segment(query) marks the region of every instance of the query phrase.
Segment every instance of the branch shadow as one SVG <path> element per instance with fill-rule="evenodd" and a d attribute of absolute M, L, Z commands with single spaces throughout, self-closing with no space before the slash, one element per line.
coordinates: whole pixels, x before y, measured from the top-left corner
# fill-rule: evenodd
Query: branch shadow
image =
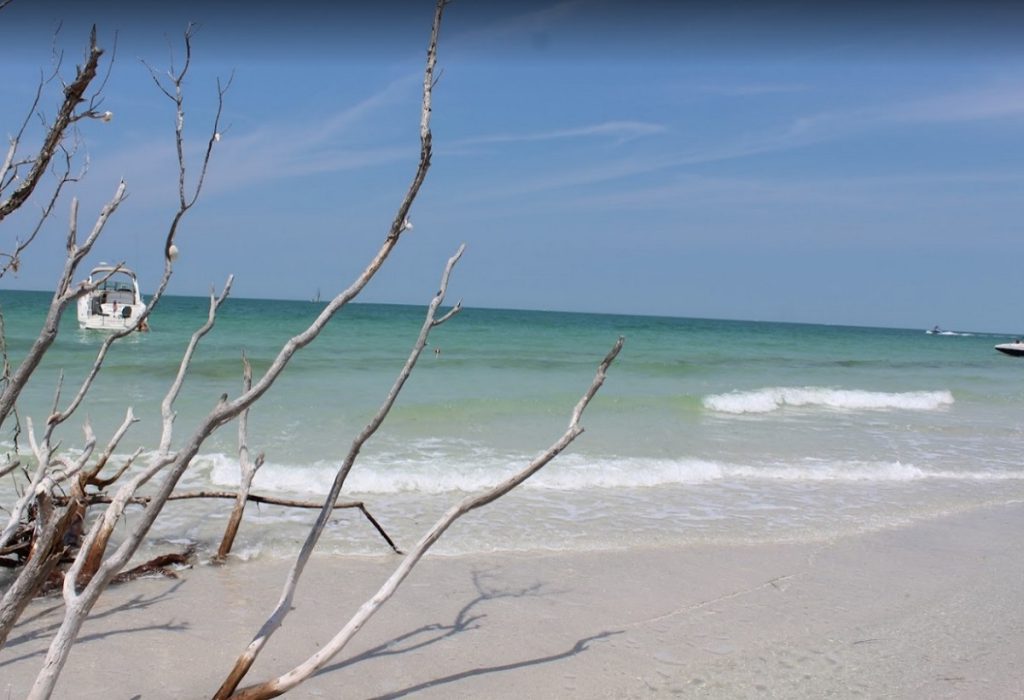
<path fill-rule="evenodd" d="M 335 671 L 372 659 L 407 653 L 429 646 L 461 633 L 479 628 L 479 621 L 487 617 L 482 613 L 473 613 L 474 609 L 486 602 L 506 598 L 522 598 L 557 593 L 561 591 L 544 591 L 544 583 L 536 583 L 524 588 L 499 590 L 486 588 L 484 581 L 488 576 L 487 572 L 477 570 L 472 575 L 477 595 L 459 610 L 451 624 L 435 623 L 422 626 L 384 642 L 357 655 L 320 669 L 315 675 L 320 675 Z M 411 641 L 423 635 L 430 635 L 418 641 Z"/>
<path fill-rule="evenodd" d="M 465 632 L 480 628 L 481 622 L 488 616 L 475 610 L 489 601 L 511 598 L 515 599 L 547 595 L 558 595 L 566 591 L 548 589 L 544 583 L 540 582 L 521 588 L 500 590 L 487 587 L 485 583 L 489 573 L 475 570 L 472 575 L 477 595 L 459 610 L 450 624 L 436 623 L 422 626 L 384 642 L 357 655 L 325 667 L 316 673 L 317 676 L 338 671 L 372 659 L 404 654 L 424 648 Z M 622 633 L 622 630 L 601 632 L 578 640 L 568 649 L 562 652 L 507 664 L 471 669 L 428 681 L 384 695 L 378 696 L 372 700 L 388 700 L 476 676 L 514 670 L 569 658 L 587 650 L 592 642 Z"/>
<path fill-rule="evenodd" d="M 150 595 L 137 595 L 123 603 L 98 613 L 89 615 L 88 620 L 98 620 L 130 610 L 144 610 L 174 595 L 185 582 L 184 580 L 175 580 L 166 590 Z M 63 621 L 62 618 L 9 638 L 3 649 L 8 649 L 46 637 L 58 629 Z M 53 614 L 64 607 L 63 602 L 58 602 L 22 619 L 14 629 L 23 629 Z M 113 630 L 81 636 L 77 642 L 100 639 L 117 634 L 125 634 L 134 630 L 130 628 Z M 188 627 L 183 624 L 175 625 L 173 621 L 163 625 L 157 625 L 134 628 L 139 631 L 158 629 L 166 629 L 170 631 L 182 631 Z M 16 661 L 25 659 L 45 652 L 36 652 L 0 662 L 0 668 Z"/>
<path fill-rule="evenodd" d="M 623 633 L 623 630 L 608 630 L 580 639 L 570 648 L 563 652 L 506 664 L 475 668 L 445 676 L 408 687 L 385 695 L 376 696 L 371 700 L 393 700 L 417 692 L 477 676 L 514 670 L 544 664 L 569 658 L 587 650 L 589 643 Z"/>
<path fill-rule="evenodd" d="M 80 636 L 75 641 L 75 645 L 121 635 L 149 631 L 181 632 L 188 629 L 188 623 L 175 624 L 173 620 L 163 624 L 146 625 L 135 627 L 110 630 Z M 36 657 L 44 657 L 48 652 L 48 648 L 43 648 L 7 659 L 0 663 L 0 668 Z"/>

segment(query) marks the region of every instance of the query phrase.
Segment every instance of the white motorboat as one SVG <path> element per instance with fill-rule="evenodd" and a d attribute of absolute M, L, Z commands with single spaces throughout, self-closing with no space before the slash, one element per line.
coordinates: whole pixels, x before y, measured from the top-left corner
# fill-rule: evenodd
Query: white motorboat
<path fill-rule="evenodd" d="M 147 309 L 140 293 L 135 273 L 126 267 L 101 264 L 91 271 L 88 282 L 97 285 L 95 289 L 79 298 L 77 304 L 77 314 L 79 325 L 82 329 L 119 331 L 134 327 L 138 318 Z M 148 330 L 144 321 L 137 330 Z"/>
<path fill-rule="evenodd" d="M 1009 355 L 1019 357 L 1024 356 L 1024 343 L 1019 339 L 1012 342 L 998 344 L 994 346 L 997 351 Z"/>

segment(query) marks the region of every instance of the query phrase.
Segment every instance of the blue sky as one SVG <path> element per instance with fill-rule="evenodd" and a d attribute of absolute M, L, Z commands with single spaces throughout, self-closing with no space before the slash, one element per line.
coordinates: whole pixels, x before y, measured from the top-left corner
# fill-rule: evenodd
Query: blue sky
<path fill-rule="evenodd" d="M 1024 44 L 1024 11 L 1004 3 L 799 3 L 543 2 L 491 3 L 456 0 L 447 10 L 441 40 L 434 118 L 435 162 L 411 217 L 415 227 L 362 300 L 426 304 L 447 258 L 462 241 L 468 245 L 450 291 L 468 305 L 846 324 L 1019 332 L 1024 326 L 1018 292 L 1024 249 Z M 172 104 L 157 91 L 139 58 L 163 69 L 188 19 L 198 21 L 186 125 L 192 163 L 208 132 L 217 77 L 235 76 L 226 98 L 225 127 L 204 193 L 179 234 L 181 254 L 170 293 L 202 294 L 234 272 L 237 297 L 326 298 L 345 286 L 379 244 L 412 175 L 417 156 L 421 70 L 433 7 L 430 0 L 368 3 L 83 3 L 17 0 L 0 14 L 0 52 L 5 70 L 0 126 L 13 133 L 50 54 L 54 26 L 68 67 L 81 58 L 89 22 L 97 22 L 102 45 L 118 49 L 102 103 L 116 118 L 83 125 L 90 171 L 79 189 L 82 222 L 89 222 L 123 176 L 130 191 L 92 261 L 125 259 L 154 284 L 175 196 Z M 65 205 L 16 278 L 2 280 L 8 288 L 45 289 L 56 275 L 67 217 Z M 27 223 L 9 219 L 1 234 L 10 241 Z"/>

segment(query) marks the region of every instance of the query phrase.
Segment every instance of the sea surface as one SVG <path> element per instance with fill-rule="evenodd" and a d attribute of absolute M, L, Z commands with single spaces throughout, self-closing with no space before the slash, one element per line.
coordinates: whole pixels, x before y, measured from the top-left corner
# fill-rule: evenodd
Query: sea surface
<path fill-rule="evenodd" d="M 434 549 L 441 553 L 615 548 L 694 543 L 816 540 L 900 525 L 922 518 L 1024 499 L 1024 359 L 1002 356 L 992 346 L 1010 337 L 992 334 L 929 335 L 922 329 L 890 329 L 468 308 L 432 333 L 430 345 L 384 426 L 363 449 L 342 495 L 362 502 L 405 549 L 450 505 L 509 476 L 559 437 L 601 359 L 621 334 L 626 346 L 583 420 L 586 431 L 565 454 L 508 497 L 458 521 Z M 383 400 L 416 337 L 426 309 L 414 306 L 355 304 L 340 312 L 314 344 L 295 355 L 284 375 L 251 412 L 249 448 L 267 461 L 255 481 L 254 493 L 311 501 L 322 499 L 351 443 Z M 191 333 L 206 320 L 208 299 L 168 296 L 151 317 L 151 331 L 117 343 L 81 411 L 59 432 L 63 447 L 73 452 L 83 444 L 82 426 L 87 419 L 103 446 L 131 406 L 139 420 L 118 449 L 120 458 L 142 447 L 141 463 L 154 453 L 161 427 L 160 406 Z M 286 340 L 309 324 L 323 305 L 314 302 L 229 299 L 197 353 L 176 407 L 175 444 L 182 444 L 221 395 L 240 392 L 243 351 L 259 376 Z M 27 418 L 42 426 L 62 378 L 62 405 L 74 394 L 96 355 L 102 335 L 77 329 L 72 308 L 52 349 L 20 402 L 17 449 L 28 458 Z M 242 556 L 289 556 L 302 540 L 315 512 L 250 504 L 235 549 Z M 189 541 L 215 551 L 231 505 L 229 501 L 182 501 L 167 505 L 148 546 Z M 182 491 L 231 490 L 238 482 L 238 434 L 234 422 L 210 437 L 179 486 Z M 15 364 L 38 332 L 48 300 L 46 294 L 0 291 L 10 353 Z M 326 553 L 386 554 L 387 547 L 357 511 L 341 510 L 332 521 L 318 549 Z M 12 424 L 0 435 L 7 450 L 16 449 Z M 13 484 L 8 476 L 0 489 L 7 499 Z"/>

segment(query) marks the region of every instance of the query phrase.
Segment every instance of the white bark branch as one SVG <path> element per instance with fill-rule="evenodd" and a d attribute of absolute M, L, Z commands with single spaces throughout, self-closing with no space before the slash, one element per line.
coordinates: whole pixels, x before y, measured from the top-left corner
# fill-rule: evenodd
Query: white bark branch
<path fill-rule="evenodd" d="M 77 294 L 70 291 L 71 283 L 82 259 L 90 250 L 102 231 L 107 221 L 123 200 L 125 192 L 125 183 L 121 181 L 112 200 L 102 209 L 90 235 L 81 246 L 69 245 L 69 251 L 42 329 L 27 354 L 11 377 L 0 397 L 0 425 L 4 422 L 12 410 L 24 387 L 57 337 L 60 321 L 67 306 L 76 298 Z M 77 208 L 77 199 L 72 204 L 72 222 L 69 227 L 74 231 Z M 105 352 L 105 345 L 100 352 Z M 92 378 L 87 381 L 91 384 Z"/>
<path fill-rule="evenodd" d="M 130 406 L 126 412 L 126 416 L 111 438 L 104 450 L 93 465 L 89 470 L 87 477 L 90 480 L 94 479 L 107 463 L 115 450 L 131 426 L 139 420 L 135 417 L 132 409 Z"/>
<path fill-rule="evenodd" d="M 151 478 L 160 471 L 166 472 L 152 499 L 123 541 L 104 561 L 86 586 L 79 592 L 74 592 L 75 573 L 65 576 L 65 593 L 68 601 L 63 622 L 52 640 L 46 659 L 31 692 L 31 698 L 46 698 L 50 696 L 83 622 L 103 591 L 138 549 L 176 485 L 207 438 L 220 427 L 234 418 L 264 395 L 285 368 L 294 354 L 314 340 L 334 314 L 359 294 L 383 264 L 405 230 L 404 223 L 429 169 L 431 152 L 430 115 L 430 95 L 441 16 L 447 0 L 438 0 L 428 51 L 421 123 L 421 140 L 420 159 L 412 181 L 384 243 L 366 268 L 349 287 L 333 299 L 305 331 L 287 341 L 260 380 L 234 400 L 219 402 L 199 424 L 188 441 L 173 456 L 159 457 L 154 465 L 120 489 L 116 500 L 90 531 L 89 538 L 99 537 L 101 527 L 113 527 L 109 520 L 118 518 L 134 482 Z M 171 250 L 177 225 L 184 212 L 180 210 L 172 223 L 165 247 L 165 273 L 154 297 L 159 298 L 169 279 L 172 259 Z M 73 570 L 83 564 L 80 556 L 72 566 Z"/>
<path fill-rule="evenodd" d="M 253 461 L 250 457 L 248 442 L 248 419 L 249 409 L 245 409 L 239 417 L 238 432 L 240 475 L 239 489 L 236 495 L 234 505 L 219 548 L 215 560 L 224 561 L 232 548 L 244 511 L 245 505 L 248 500 L 252 482 L 259 468 L 263 465 L 265 455 L 261 454 Z M 250 389 L 252 382 L 252 368 L 247 358 L 243 353 L 243 391 Z"/>
<path fill-rule="evenodd" d="M 0 535 L 0 550 L 9 545 L 12 538 L 20 528 L 20 524 L 25 520 L 29 508 L 40 486 L 47 476 L 50 463 L 50 456 L 38 443 L 35 434 L 34 425 L 31 417 L 26 417 L 26 429 L 30 448 L 36 461 L 36 467 L 25 490 L 12 507 L 8 521 Z"/>
<path fill-rule="evenodd" d="M 543 453 L 532 461 L 521 471 L 483 493 L 469 496 L 448 510 L 422 538 L 372 598 L 366 602 L 342 629 L 316 653 L 287 673 L 255 686 L 242 689 L 230 696 L 234 700 L 254 700 L 275 697 L 295 687 L 320 669 L 343 648 L 371 617 L 393 594 L 426 552 L 458 518 L 503 496 L 537 472 L 568 447 L 583 431 L 580 421 L 584 411 L 605 380 L 608 369 L 617 356 L 624 342 L 621 336 L 599 366 L 593 381 L 574 408 L 569 425 L 564 434 Z"/>
<path fill-rule="evenodd" d="M 438 292 L 429 304 L 426 317 L 411 352 L 384 401 L 374 416 L 354 440 L 346 457 L 336 474 L 323 506 L 302 547 L 295 563 L 287 576 L 284 588 L 276 606 L 250 644 L 238 658 L 230 673 L 215 695 L 215 700 L 227 697 L 233 692 L 290 610 L 298 582 L 329 519 L 333 506 L 358 455 L 365 444 L 379 428 L 389 413 L 427 343 L 430 331 L 437 325 L 435 321 L 437 311 L 444 299 L 451 273 L 464 251 L 464 244 L 448 261 L 444 270 Z M 450 319 L 455 310 L 445 316 Z"/>
<path fill-rule="evenodd" d="M 173 405 L 183 385 L 186 374 L 199 342 L 214 327 L 217 311 L 229 295 L 233 280 L 233 275 L 229 275 L 221 294 L 217 297 L 211 289 L 208 315 L 206 323 L 193 333 L 180 362 L 177 374 L 161 404 L 162 425 L 163 425 L 159 449 L 159 454 L 167 454 L 170 450 L 175 414 L 173 410 Z"/>

